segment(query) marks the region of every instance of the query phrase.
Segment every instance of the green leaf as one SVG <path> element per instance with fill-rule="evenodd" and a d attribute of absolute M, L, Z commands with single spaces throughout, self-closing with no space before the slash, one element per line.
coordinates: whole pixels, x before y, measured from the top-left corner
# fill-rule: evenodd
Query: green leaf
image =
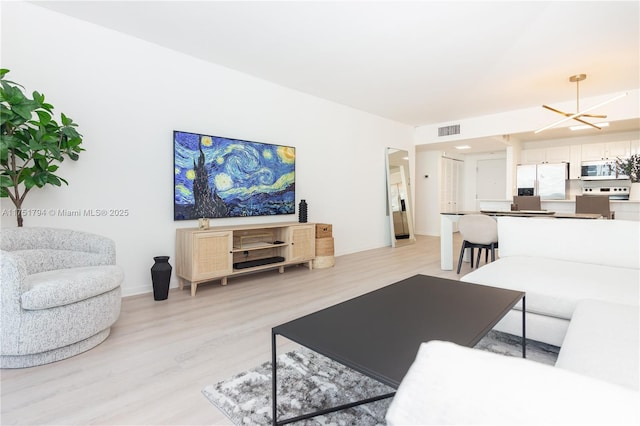
<path fill-rule="evenodd" d="M 35 102 L 39 105 L 41 105 L 44 103 L 44 99 L 45 99 L 44 95 L 36 91 L 35 90 L 32 94 L 34 102 Z"/>
<path fill-rule="evenodd" d="M 37 110 L 36 112 L 39 118 L 39 124 L 43 125 L 47 125 L 52 119 L 52 116 L 46 111 L 41 110 Z"/>
<path fill-rule="evenodd" d="M 65 115 L 64 113 L 61 113 L 61 122 L 63 126 L 71 126 L 73 122 L 73 120 Z"/>
<path fill-rule="evenodd" d="M 20 88 L 5 83 L 3 86 L 4 90 L 5 88 L 4 95 L 6 97 L 5 101 L 13 105 L 18 104 L 29 101 L 29 100 L 24 94 Z"/>
<path fill-rule="evenodd" d="M 0 175 L 0 186 L 3 188 L 13 187 L 13 182 L 9 176 L 4 175 Z"/>
<path fill-rule="evenodd" d="M 38 158 L 37 163 L 38 168 L 42 170 L 48 170 L 48 163 L 46 158 L 44 157 L 40 157 L 42 158 Z"/>
<path fill-rule="evenodd" d="M 12 111 L 18 115 L 26 120 L 30 120 L 32 116 L 33 110 L 29 104 L 19 104 L 13 106 Z"/>
<path fill-rule="evenodd" d="M 57 186 L 61 186 L 61 180 L 56 176 L 52 174 L 49 174 L 47 177 L 47 183 L 53 185 Z"/>
<path fill-rule="evenodd" d="M 62 127 L 61 130 L 62 134 L 68 137 L 69 138 L 77 138 L 79 135 L 77 131 L 72 127 Z"/>
<path fill-rule="evenodd" d="M 33 177 L 31 176 L 27 176 L 24 178 L 24 182 L 23 182 L 26 189 L 29 190 L 36 186 L 36 182 L 35 182 Z"/>

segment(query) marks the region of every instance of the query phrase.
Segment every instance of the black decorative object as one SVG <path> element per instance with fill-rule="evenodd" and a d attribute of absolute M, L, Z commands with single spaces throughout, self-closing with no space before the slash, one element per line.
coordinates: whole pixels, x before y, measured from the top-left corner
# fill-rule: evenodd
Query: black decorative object
<path fill-rule="evenodd" d="M 307 221 L 307 205 L 306 200 L 302 199 L 299 204 L 299 222 L 302 223 L 306 223 Z"/>
<path fill-rule="evenodd" d="M 166 300 L 168 296 L 172 267 L 168 262 L 170 256 L 158 256 L 154 258 L 155 263 L 151 268 L 151 273 L 153 285 L 154 296 L 154 300 Z"/>

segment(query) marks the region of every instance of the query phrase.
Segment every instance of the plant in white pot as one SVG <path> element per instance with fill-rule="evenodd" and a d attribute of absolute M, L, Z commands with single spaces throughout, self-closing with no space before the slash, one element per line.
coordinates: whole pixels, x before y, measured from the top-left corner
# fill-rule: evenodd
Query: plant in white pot
<path fill-rule="evenodd" d="M 617 158 L 616 163 L 617 171 L 618 175 L 628 176 L 631 182 L 630 194 L 629 199 L 632 200 L 640 200 L 640 155 L 634 154 L 625 159 Z"/>
<path fill-rule="evenodd" d="M 45 102 L 44 95 L 34 91 L 31 99 L 24 94 L 20 85 L 4 79 L 9 70 L 0 68 L 0 126 L 1 130 L 0 147 L 0 198 L 10 198 L 16 209 L 17 225 L 23 226 L 23 214 L 22 205 L 27 194 L 34 188 L 41 188 L 47 185 L 60 186 L 67 181 L 56 174 L 60 163 L 66 158 L 76 161 L 81 151 L 82 136 L 76 130 L 77 124 L 70 118 L 61 113 L 60 124 L 53 119 L 53 106 Z"/>

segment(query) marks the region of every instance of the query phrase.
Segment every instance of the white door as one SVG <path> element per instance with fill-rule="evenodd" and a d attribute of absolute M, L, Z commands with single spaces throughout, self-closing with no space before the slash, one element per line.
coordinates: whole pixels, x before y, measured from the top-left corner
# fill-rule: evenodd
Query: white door
<path fill-rule="evenodd" d="M 506 159 L 489 159 L 487 160 L 478 160 L 476 171 L 476 200 L 506 200 Z"/>
<path fill-rule="evenodd" d="M 458 212 L 460 209 L 460 193 L 461 195 L 460 185 L 462 181 L 461 176 L 463 161 L 442 157 L 441 160 L 441 179 L 440 202 L 440 212 Z"/>

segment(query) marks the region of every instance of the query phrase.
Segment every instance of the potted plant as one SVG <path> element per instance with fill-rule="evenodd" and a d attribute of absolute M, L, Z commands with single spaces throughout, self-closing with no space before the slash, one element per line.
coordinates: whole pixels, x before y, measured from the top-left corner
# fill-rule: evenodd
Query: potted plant
<path fill-rule="evenodd" d="M 640 199 L 640 155 L 634 154 L 628 158 L 624 159 L 617 158 L 616 162 L 617 172 L 620 175 L 628 176 L 631 182 L 630 194 L 629 199 L 633 200 Z"/>
<path fill-rule="evenodd" d="M 60 163 L 66 158 L 76 161 L 81 151 L 82 136 L 76 130 L 77 124 L 70 118 L 61 113 L 60 124 L 53 119 L 53 106 L 45 102 L 44 95 L 34 91 L 31 99 L 24 94 L 21 85 L 4 79 L 9 70 L 0 68 L 0 125 L 1 129 L 0 148 L 0 197 L 10 199 L 15 207 L 18 227 L 23 225 L 22 205 L 27 194 L 34 188 L 41 188 L 47 185 L 60 186 L 67 181 L 56 174 Z"/>

